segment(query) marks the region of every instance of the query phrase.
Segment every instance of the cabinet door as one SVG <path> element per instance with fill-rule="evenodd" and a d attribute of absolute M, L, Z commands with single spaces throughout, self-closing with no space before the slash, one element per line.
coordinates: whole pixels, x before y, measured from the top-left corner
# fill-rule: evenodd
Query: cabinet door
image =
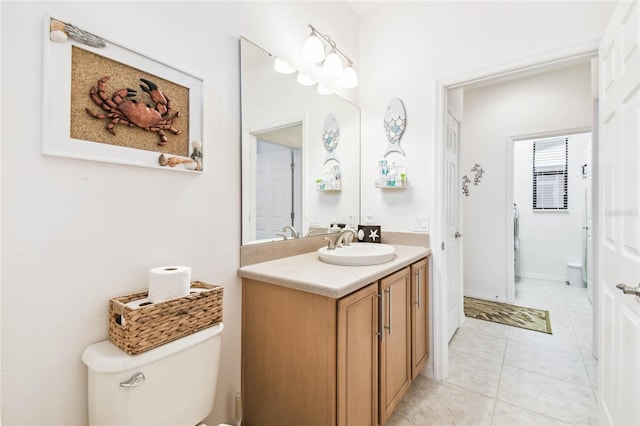
<path fill-rule="evenodd" d="M 368 426 L 377 424 L 378 414 L 378 316 L 379 309 L 378 296 L 378 284 L 374 283 L 351 294 L 339 300 L 338 305 L 337 376 L 338 383 L 337 390 L 337 426 Z"/>
<path fill-rule="evenodd" d="M 411 281 L 410 268 L 408 267 L 381 280 L 379 285 L 382 292 L 382 320 L 383 324 L 380 345 L 380 424 L 383 424 L 400 401 L 411 383 L 411 322 L 410 311 Z"/>
<path fill-rule="evenodd" d="M 243 282 L 242 335 L 242 381 L 244 426 L 279 426 L 283 425 L 336 426 L 336 331 L 337 305 L 335 299 L 245 278 Z"/>
<path fill-rule="evenodd" d="M 429 306 L 428 265 L 427 258 L 415 263 L 411 267 L 412 284 L 411 293 L 411 302 L 412 358 L 412 380 L 416 378 L 426 362 L 429 356 Z"/>

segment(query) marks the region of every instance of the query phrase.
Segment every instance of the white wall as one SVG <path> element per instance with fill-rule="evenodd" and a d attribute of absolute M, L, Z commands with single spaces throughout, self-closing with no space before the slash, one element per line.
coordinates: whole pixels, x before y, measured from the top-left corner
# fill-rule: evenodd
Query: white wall
<path fill-rule="evenodd" d="M 478 186 L 470 185 L 470 195 L 463 198 L 464 272 L 464 290 L 466 295 L 493 300 L 508 301 L 507 287 L 508 283 L 507 270 L 508 252 L 514 248 L 508 243 L 507 232 L 508 226 L 512 221 L 512 204 L 507 195 L 513 177 L 508 167 L 510 138 L 581 128 L 590 128 L 592 121 L 592 105 L 590 93 L 590 62 L 580 65 L 508 82 L 466 91 L 464 98 L 464 120 L 462 125 L 461 174 L 468 174 L 475 163 L 479 163 L 485 171 L 482 181 Z"/>
<path fill-rule="evenodd" d="M 435 145 L 436 81 L 453 78 L 562 47 L 572 46 L 586 41 L 600 38 L 615 6 L 614 2 L 539 2 L 535 1 L 501 2 L 389 2 L 369 12 L 360 19 L 360 104 L 362 111 L 362 214 L 373 213 L 383 230 L 413 231 L 415 214 L 426 214 L 433 218 L 438 209 L 435 197 Z M 406 129 L 400 143 L 407 157 L 391 154 L 388 158 L 406 164 L 409 187 L 402 191 L 384 191 L 374 188 L 377 162 L 383 154 L 386 144 L 383 128 L 383 119 L 387 103 L 391 97 L 399 97 L 404 103 L 407 119 Z"/>
<path fill-rule="evenodd" d="M 86 370 L 79 357 L 86 345 L 107 338 L 108 298 L 146 288 L 148 268 L 166 264 L 192 265 L 194 278 L 224 286 L 224 331 L 217 399 L 208 423 L 234 422 L 233 395 L 240 390 L 240 337 L 241 285 L 237 275 L 240 239 L 240 129 L 239 36 L 244 36 L 297 66 L 309 23 L 332 35 L 357 64 L 358 22 L 352 10 L 342 3 L 250 2 L 1 2 L 2 17 L 2 393 L 2 423 L 6 425 L 79 425 L 87 423 Z M 46 12 L 168 64 L 204 78 L 204 134 L 205 174 L 197 175 L 41 156 L 42 26 Z M 348 91 L 352 100 L 357 100 L 357 91 Z"/>
<path fill-rule="evenodd" d="M 513 153 L 513 162 L 514 202 L 518 205 L 519 215 L 520 245 L 517 253 L 516 276 L 546 279 L 564 282 L 568 279 L 566 263 L 583 263 L 583 232 L 585 209 L 585 191 L 587 187 L 587 180 L 583 179 L 581 173 L 581 166 L 590 161 L 587 157 L 588 148 L 591 142 L 591 133 L 580 134 L 568 135 L 568 209 L 564 211 L 533 211 L 532 204 L 533 181 L 532 177 L 533 157 L 533 140 L 515 141 Z"/>

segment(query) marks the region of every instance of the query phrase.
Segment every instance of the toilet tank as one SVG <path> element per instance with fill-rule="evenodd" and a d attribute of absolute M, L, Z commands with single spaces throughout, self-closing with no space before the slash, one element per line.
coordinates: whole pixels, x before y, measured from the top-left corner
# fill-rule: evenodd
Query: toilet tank
<path fill-rule="evenodd" d="M 144 426 L 195 425 L 203 420 L 211 413 L 214 402 L 218 373 L 221 333 L 224 327 L 221 323 L 137 355 L 129 355 L 108 341 L 99 342 L 86 347 L 81 359 L 88 366 L 88 404 L 90 425 L 129 425 Z M 140 376 L 138 381 L 132 380 L 131 386 L 125 386 L 136 375 Z M 138 373 L 145 375 L 143 380 Z"/>

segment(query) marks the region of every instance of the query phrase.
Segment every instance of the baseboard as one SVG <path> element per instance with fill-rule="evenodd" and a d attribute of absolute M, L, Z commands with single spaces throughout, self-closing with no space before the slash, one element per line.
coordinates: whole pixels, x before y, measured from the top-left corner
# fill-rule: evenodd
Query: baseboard
<path fill-rule="evenodd" d="M 532 273 L 520 272 L 517 276 L 517 277 L 524 278 L 539 279 L 540 280 L 555 281 L 563 283 L 565 283 L 568 281 L 568 277 L 564 276 L 549 275 Z"/>
<path fill-rule="evenodd" d="M 472 298 L 505 303 L 509 303 L 506 298 L 500 297 L 494 294 L 465 288 L 464 291 L 464 296 Z"/>
<path fill-rule="evenodd" d="M 433 365 L 431 358 L 425 367 L 420 371 L 420 374 L 427 378 L 431 379 L 435 379 Z"/>

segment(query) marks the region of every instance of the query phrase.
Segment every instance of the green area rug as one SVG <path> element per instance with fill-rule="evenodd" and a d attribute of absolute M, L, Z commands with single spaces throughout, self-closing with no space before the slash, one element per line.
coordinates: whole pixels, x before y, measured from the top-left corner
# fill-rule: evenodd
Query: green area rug
<path fill-rule="evenodd" d="M 552 334 L 549 313 L 550 311 L 512 305 L 508 304 L 464 297 L 464 310 L 465 316 L 478 319 L 536 331 L 545 333 Z"/>

